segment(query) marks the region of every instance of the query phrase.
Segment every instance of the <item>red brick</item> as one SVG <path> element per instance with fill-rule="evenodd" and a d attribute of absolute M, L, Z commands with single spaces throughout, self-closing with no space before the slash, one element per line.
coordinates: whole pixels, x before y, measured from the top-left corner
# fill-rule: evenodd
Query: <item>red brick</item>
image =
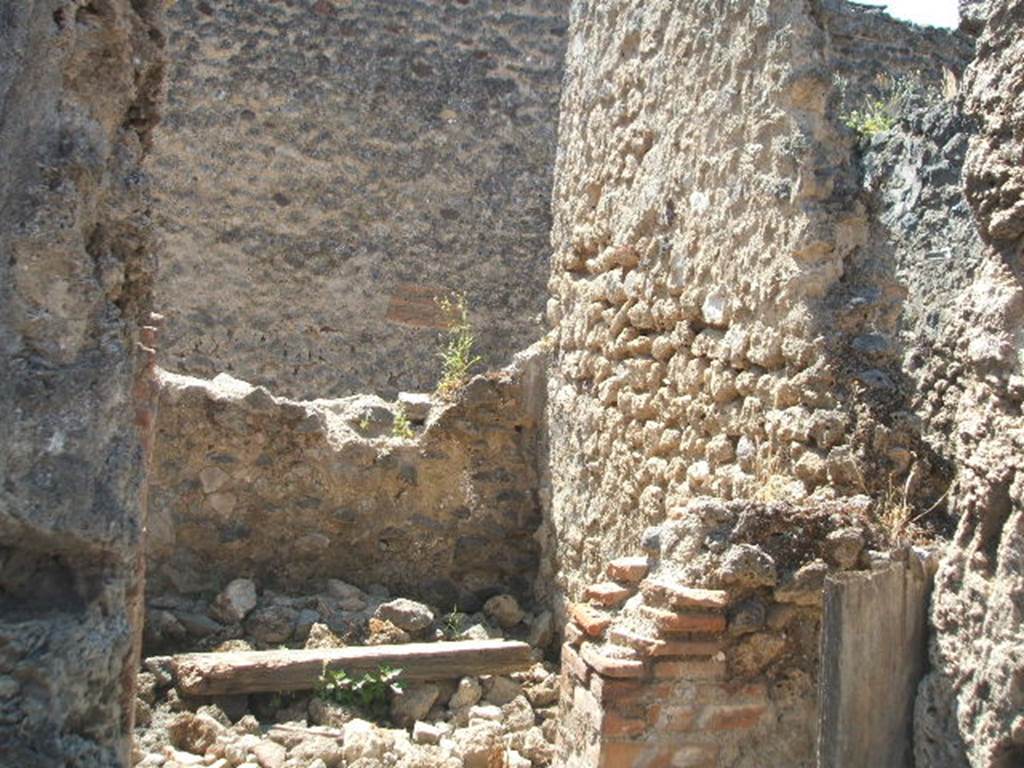
<path fill-rule="evenodd" d="M 585 604 L 574 604 L 570 610 L 570 614 L 578 626 L 590 637 L 601 637 L 611 623 L 611 616 L 604 612 Z"/>
<path fill-rule="evenodd" d="M 657 743 L 633 742 L 620 742 L 608 741 L 602 744 L 598 768 L 669 768 L 674 750 L 670 747 Z"/>
<path fill-rule="evenodd" d="M 608 563 L 606 570 L 608 576 L 617 581 L 630 584 L 640 582 L 647 574 L 649 570 L 649 564 L 647 558 L 643 556 L 627 557 L 619 558 Z"/>
<path fill-rule="evenodd" d="M 662 706 L 654 708 L 657 712 L 655 724 L 659 731 L 684 732 L 693 731 L 696 725 L 700 711 L 699 707 L 677 704 L 667 704 Z"/>
<path fill-rule="evenodd" d="M 561 656 L 561 667 L 562 671 L 572 677 L 582 681 L 586 684 L 589 679 L 590 671 L 589 667 L 584 663 L 574 648 L 567 644 L 563 644 Z"/>
<path fill-rule="evenodd" d="M 631 704 L 641 700 L 649 689 L 657 687 L 633 680 L 604 678 L 599 675 L 593 675 L 591 679 L 590 688 L 596 699 L 604 705 L 610 705 L 617 702 L 626 702 Z"/>
<path fill-rule="evenodd" d="M 594 645 L 584 644 L 581 653 L 581 657 L 592 669 L 603 677 L 616 678 L 638 678 L 644 676 L 646 671 L 643 662 L 637 659 L 621 658 L 600 652 Z"/>
<path fill-rule="evenodd" d="M 715 745 L 699 744 L 694 744 L 676 748 L 671 764 L 675 768 L 714 768 L 718 765 L 719 747 Z"/>
<path fill-rule="evenodd" d="M 652 655 L 656 657 L 711 657 L 718 653 L 722 647 L 720 641 L 710 640 L 672 640 L 663 642 Z"/>
<path fill-rule="evenodd" d="M 668 611 L 644 605 L 641 610 L 646 616 L 652 620 L 660 631 L 667 633 L 719 633 L 725 630 L 726 624 L 725 617 L 719 613 L 709 612 L 680 612 Z"/>
<path fill-rule="evenodd" d="M 647 731 L 647 722 L 643 719 L 639 718 L 625 717 L 613 711 L 606 711 L 602 721 L 601 732 L 603 737 L 635 737 Z"/>
<path fill-rule="evenodd" d="M 643 635 L 621 628 L 612 628 L 609 634 L 609 639 L 615 643 L 633 648 L 641 654 L 646 656 L 657 655 L 659 649 L 666 645 L 666 641 Z"/>
<path fill-rule="evenodd" d="M 697 687 L 694 700 L 698 703 L 759 704 L 767 704 L 768 700 L 767 689 L 763 683 L 723 683 L 718 685 L 710 684 L 703 684 Z"/>
<path fill-rule="evenodd" d="M 725 663 L 713 660 L 700 660 L 698 661 L 655 661 L 654 666 L 654 678 L 659 679 L 688 680 L 715 680 L 724 678 L 726 671 Z"/>
<path fill-rule="evenodd" d="M 449 320 L 438 304 L 435 298 L 447 295 L 445 288 L 406 283 L 398 285 L 390 298 L 385 317 L 387 322 L 418 328 L 447 329 Z M 313 11 L 322 15 L 335 12 L 333 6 L 326 0 L 319 0 Z"/>
<path fill-rule="evenodd" d="M 644 635 L 619 627 L 613 627 L 609 632 L 609 640 L 619 645 L 631 647 L 643 656 L 656 657 L 711 657 L 720 651 L 722 647 L 721 642 L 716 640 L 663 640 Z"/>
<path fill-rule="evenodd" d="M 662 600 L 677 608 L 704 608 L 722 610 L 728 606 L 729 597 L 727 592 L 720 590 L 713 590 L 689 587 L 673 582 L 661 580 L 647 580 L 641 586 L 641 590 L 651 601 Z"/>
<path fill-rule="evenodd" d="M 634 592 L 634 591 L 615 582 L 604 582 L 588 586 L 585 591 L 585 596 L 594 603 L 607 607 L 617 607 L 627 600 Z"/>
<path fill-rule="evenodd" d="M 613 710 L 624 716 L 647 719 L 649 723 L 656 721 L 659 706 L 670 698 L 673 687 L 669 684 L 637 683 L 633 681 L 605 679 L 596 674 L 592 675 L 590 691 L 606 710 Z"/>
<path fill-rule="evenodd" d="M 711 731 L 718 731 L 747 729 L 757 726 L 763 718 L 767 708 L 762 705 L 741 705 L 724 704 L 722 705 L 710 705 L 706 707 L 700 718 L 701 728 Z"/>
<path fill-rule="evenodd" d="M 656 726 L 660 719 L 663 707 L 662 703 L 653 703 L 646 706 L 644 712 L 646 721 L 649 726 Z"/>

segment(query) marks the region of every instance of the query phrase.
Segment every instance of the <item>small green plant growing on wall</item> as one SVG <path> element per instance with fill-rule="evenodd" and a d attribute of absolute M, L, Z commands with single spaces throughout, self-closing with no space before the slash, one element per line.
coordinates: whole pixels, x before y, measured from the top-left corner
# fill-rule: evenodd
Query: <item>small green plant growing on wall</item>
<path fill-rule="evenodd" d="M 392 433 L 393 437 L 401 439 L 412 439 L 415 435 L 405 410 L 404 406 L 400 404 L 395 410 L 392 428 Z"/>
<path fill-rule="evenodd" d="M 864 95 L 855 105 L 851 105 L 848 93 L 849 81 L 837 75 L 835 81 L 840 94 L 841 109 L 840 118 L 844 125 L 857 132 L 862 139 L 870 139 L 876 135 L 890 131 L 908 112 L 915 95 L 930 98 L 938 96 L 929 92 L 919 76 L 885 76 L 878 77 L 875 95 Z"/>
<path fill-rule="evenodd" d="M 375 672 L 368 672 L 359 677 L 352 677 L 344 670 L 328 670 L 325 666 L 318 681 L 315 692 L 320 699 L 356 709 L 371 719 L 382 720 L 389 714 L 391 698 L 405 688 L 399 678 L 403 670 L 382 666 Z"/>
<path fill-rule="evenodd" d="M 460 613 L 456 605 L 450 612 L 443 617 L 442 624 L 442 632 L 446 640 L 453 640 L 459 636 L 463 630 L 463 624 L 464 614 Z"/>
<path fill-rule="evenodd" d="M 481 357 L 474 354 L 475 334 L 469 319 L 469 312 L 464 294 L 460 293 L 453 294 L 436 300 L 447 321 L 447 330 L 442 338 L 439 356 L 442 362 L 442 372 L 436 391 L 440 397 L 448 399 L 468 381 L 470 370 L 481 361 Z"/>

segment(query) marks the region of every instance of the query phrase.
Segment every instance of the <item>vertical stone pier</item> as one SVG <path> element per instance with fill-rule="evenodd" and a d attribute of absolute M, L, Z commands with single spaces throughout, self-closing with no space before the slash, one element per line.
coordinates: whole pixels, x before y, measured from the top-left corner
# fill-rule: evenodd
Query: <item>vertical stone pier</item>
<path fill-rule="evenodd" d="M 141 551 L 146 490 L 146 465 L 153 424 L 155 327 L 150 316 L 151 285 L 155 269 L 145 178 L 138 169 L 157 116 L 162 77 L 160 0 L 95 0 L 88 2 L 21 0 L 0 7 L 0 431 L 0 751 L 0 763 L 21 768 L 104 767 L 128 765 L 142 589 Z"/>

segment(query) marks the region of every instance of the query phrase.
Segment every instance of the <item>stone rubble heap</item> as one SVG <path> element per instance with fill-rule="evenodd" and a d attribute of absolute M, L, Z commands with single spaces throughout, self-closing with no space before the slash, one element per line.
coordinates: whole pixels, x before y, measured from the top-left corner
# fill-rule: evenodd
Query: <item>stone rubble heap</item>
<path fill-rule="evenodd" d="M 408 684 L 391 700 L 389 723 L 370 723 L 361 711 L 319 698 L 313 692 L 194 698 L 178 694 L 169 656 L 149 656 L 139 674 L 135 766 L 239 768 L 371 768 L 375 766 L 526 767 L 549 765 L 553 759 L 559 686 L 558 667 L 543 657 L 553 638 L 551 613 L 526 611 L 508 594 L 494 595 L 476 613 L 442 612 L 420 602 L 389 596 L 382 587 L 359 588 L 339 580 L 326 580 L 322 593 L 299 597 L 258 590 L 252 579 L 235 579 L 211 600 L 161 596 L 149 600 L 146 641 L 149 649 L 239 651 L 279 648 L 322 648 L 432 641 L 501 638 L 527 640 L 534 648 L 535 663 L 530 669 L 505 676 L 489 675 Z"/>
<path fill-rule="evenodd" d="M 422 603 L 403 598 L 392 598 L 384 587 L 373 584 L 365 590 L 337 579 L 326 580 L 320 593 L 298 596 L 288 595 L 265 589 L 260 595 L 253 580 L 242 578 L 233 580 L 213 599 L 165 594 L 149 598 L 147 605 L 145 646 L 146 654 L 185 651 L 220 651 L 261 650 L 283 647 L 302 648 L 366 644 L 372 645 L 448 639 L 477 640 L 504 638 L 526 641 L 537 649 L 545 649 L 552 640 L 553 617 L 549 611 L 526 612 L 512 595 L 495 595 L 472 613 L 437 611 Z"/>

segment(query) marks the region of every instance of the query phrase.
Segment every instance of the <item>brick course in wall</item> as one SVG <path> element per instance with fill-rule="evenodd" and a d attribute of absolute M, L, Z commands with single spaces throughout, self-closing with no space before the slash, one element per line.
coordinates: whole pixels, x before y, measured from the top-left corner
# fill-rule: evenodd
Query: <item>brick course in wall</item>
<path fill-rule="evenodd" d="M 646 552 L 606 562 L 605 580 L 586 586 L 581 601 L 570 604 L 562 652 L 559 766 L 731 768 L 738 765 L 813 765 L 814 725 L 818 668 L 818 638 L 824 582 L 827 574 L 889 562 L 892 556 L 863 549 L 876 535 L 864 522 L 857 504 L 835 503 L 814 509 L 702 499 L 677 511 L 666 523 L 645 533 Z"/>

